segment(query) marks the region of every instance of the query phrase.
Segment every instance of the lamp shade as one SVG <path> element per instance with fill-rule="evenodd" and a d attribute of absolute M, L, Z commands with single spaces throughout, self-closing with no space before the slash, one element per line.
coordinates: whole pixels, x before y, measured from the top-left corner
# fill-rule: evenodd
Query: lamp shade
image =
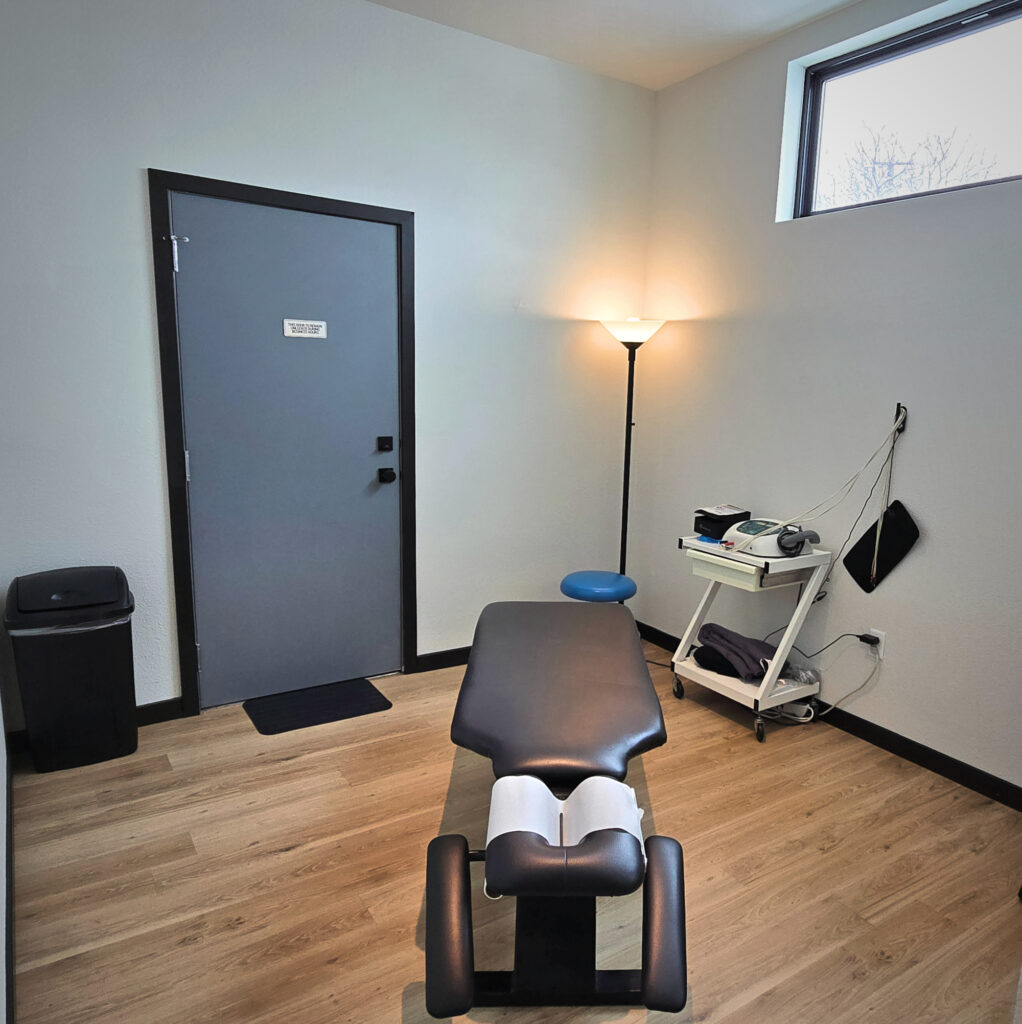
<path fill-rule="evenodd" d="M 665 321 L 661 320 L 647 320 L 636 318 L 630 318 L 623 321 L 601 321 L 604 327 L 620 342 L 641 344 L 645 342 L 662 327 Z"/>

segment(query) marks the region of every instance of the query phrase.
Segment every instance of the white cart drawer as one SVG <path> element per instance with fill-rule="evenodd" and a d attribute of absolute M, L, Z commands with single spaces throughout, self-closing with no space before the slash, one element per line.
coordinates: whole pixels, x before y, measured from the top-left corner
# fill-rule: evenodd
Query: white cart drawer
<path fill-rule="evenodd" d="M 749 591 L 756 591 L 761 589 L 762 568 L 736 561 L 728 560 L 703 552 L 690 549 L 686 549 L 684 554 L 695 561 L 692 568 L 695 575 L 711 580 L 717 581 Z"/>
<path fill-rule="evenodd" d="M 784 570 L 779 572 L 766 572 L 762 566 L 753 565 L 701 551 L 685 548 L 685 554 L 693 560 L 693 573 L 698 576 L 752 592 L 807 582 L 811 575 L 811 570 L 805 569 Z"/>

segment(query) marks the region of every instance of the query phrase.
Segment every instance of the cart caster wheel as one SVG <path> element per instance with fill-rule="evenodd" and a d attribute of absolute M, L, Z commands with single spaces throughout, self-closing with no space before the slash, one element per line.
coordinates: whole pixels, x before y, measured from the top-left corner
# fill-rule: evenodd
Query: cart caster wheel
<path fill-rule="evenodd" d="M 673 694 L 676 699 L 683 699 L 685 694 L 683 685 L 680 679 L 676 678 L 673 685 Z"/>
<path fill-rule="evenodd" d="M 757 718 L 755 722 L 755 733 L 757 741 L 761 743 L 765 741 L 765 726 L 762 718 Z"/>

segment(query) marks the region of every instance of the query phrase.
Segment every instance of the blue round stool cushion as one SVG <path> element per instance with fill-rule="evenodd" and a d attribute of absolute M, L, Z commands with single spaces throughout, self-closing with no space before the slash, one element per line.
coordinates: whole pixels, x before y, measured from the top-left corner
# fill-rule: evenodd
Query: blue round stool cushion
<path fill-rule="evenodd" d="M 615 602 L 627 600 L 637 592 L 637 586 L 629 576 L 609 571 L 585 570 L 570 573 L 561 581 L 560 590 L 566 596 L 580 600 L 594 602 Z"/>

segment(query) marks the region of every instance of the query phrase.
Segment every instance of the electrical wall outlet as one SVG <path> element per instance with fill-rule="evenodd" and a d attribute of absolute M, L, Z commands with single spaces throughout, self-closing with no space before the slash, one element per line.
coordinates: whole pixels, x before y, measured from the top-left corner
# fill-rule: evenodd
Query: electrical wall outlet
<path fill-rule="evenodd" d="M 879 643 L 875 648 L 878 659 L 883 659 L 885 655 L 885 650 L 886 632 L 876 628 L 870 628 L 868 633 L 879 638 Z"/>

